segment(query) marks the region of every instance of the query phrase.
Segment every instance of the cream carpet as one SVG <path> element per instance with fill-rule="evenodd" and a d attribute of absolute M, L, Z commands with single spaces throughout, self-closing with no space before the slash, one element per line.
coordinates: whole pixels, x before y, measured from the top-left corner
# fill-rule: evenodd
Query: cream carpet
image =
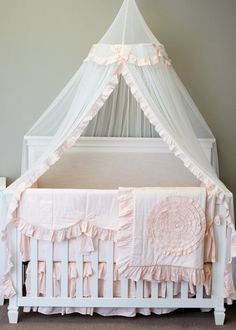
<path fill-rule="evenodd" d="M 202 313 L 198 310 L 178 310 L 170 314 L 162 316 L 156 316 L 154 315 L 146 317 L 142 316 L 138 316 L 134 318 L 114 317 L 103 317 L 96 315 L 92 317 L 88 316 L 82 316 L 78 314 L 67 315 L 63 317 L 59 315 L 51 316 L 46 316 L 36 313 L 20 313 L 18 326 L 8 324 L 7 313 L 7 306 L 0 307 L 0 330 L 14 329 L 25 330 L 69 330 L 73 329 L 80 330 L 131 330 L 149 330 L 156 329 L 160 330 L 164 329 L 167 330 L 200 329 L 216 329 L 212 312 L 208 313 Z M 227 307 L 226 320 L 225 325 L 223 329 L 236 329 L 236 304 Z"/>

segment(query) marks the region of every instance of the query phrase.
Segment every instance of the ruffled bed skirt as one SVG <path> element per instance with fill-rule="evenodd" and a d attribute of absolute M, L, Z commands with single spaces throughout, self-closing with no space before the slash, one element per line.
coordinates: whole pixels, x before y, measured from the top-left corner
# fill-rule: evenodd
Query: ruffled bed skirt
<path fill-rule="evenodd" d="M 32 310 L 45 314 L 68 314 L 77 312 L 83 314 L 93 315 L 94 312 L 104 316 L 112 316 L 116 315 L 123 316 L 132 317 L 139 313 L 145 315 L 150 315 L 151 313 L 160 314 L 169 313 L 175 309 L 168 309 L 156 308 L 152 309 L 146 308 L 79 308 L 63 307 L 59 308 L 45 307 L 37 307 L 33 308 L 27 307 L 23 311 L 28 312 Z M 77 281 L 80 275 L 78 272 L 75 262 L 69 262 L 68 273 L 68 295 L 71 299 L 76 297 L 76 289 Z M 83 297 L 87 298 L 91 297 L 91 277 L 93 273 L 92 267 L 90 262 L 84 262 L 83 279 Z M 46 296 L 46 264 L 43 260 L 38 263 L 38 295 L 42 297 Z M 105 262 L 100 262 L 98 266 L 98 297 L 105 297 L 105 292 L 106 282 L 107 266 Z M 53 267 L 53 297 L 60 297 L 61 289 L 61 262 L 54 262 Z M 121 281 L 116 264 L 114 264 L 113 279 L 113 297 L 117 298 L 121 297 Z M 158 283 L 157 297 L 162 298 L 166 298 L 167 290 L 167 282 Z M 128 280 L 128 298 L 136 298 L 136 281 Z M 25 282 L 27 295 L 30 296 L 31 288 L 30 289 L 31 268 L 29 263 L 26 273 L 26 280 Z M 151 298 L 151 282 L 144 280 L 143 285 L 144 298 Z M 180 296 L 181 288 L 181 283 L 176 282 L 173 286 L 173 296 L 177 298 Z M 211 267 L 209 264 L 209 286 L 204 286 L 204 296 L 210 295 Z M 196 295 L 196 287 L 192 285 L 189 285 L 189 297 Z"/>

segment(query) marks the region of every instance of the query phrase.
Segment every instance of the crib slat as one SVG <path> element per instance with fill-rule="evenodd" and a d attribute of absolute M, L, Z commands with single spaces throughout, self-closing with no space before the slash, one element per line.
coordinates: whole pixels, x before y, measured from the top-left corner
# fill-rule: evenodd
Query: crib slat
<path fill-rule="evenodd" d="M 78 276 L 76 288 L 76 296 L 82 298 L 83 296 L 83 262 L 83 258 L 84 260 L 82 253 L 81 255 L 80 246 L 80 236 L 77 240 L 77 247 L 78 245 L 77 252 L 78 250 L 77 260 L 76 265 L 77 263 Z"/>
<path fill-rule="evenodd" d="M 24 272 L 22 259 L 21 252 L 19 248 L 17 248 L 17 268 L 18 274 L 17 272 L 18 288 L 18 296 L 21 297 L 23 293 L 23 288 Z M 21 234 L 19 231 L 17 234 L 17 242 L 20 242 L 21 238 Z M 19 246 L 19 245 L 20 244 L 16 245 Z"/>
<path fill-rule="evenodd" d="M 154 298 L 158 298 L 158 283 L 156 282 L 151 282 L 151 297 Z"/>
<path fill-rule="evenodd" d="M 122 278 L 121 281 L 121 298 L 128 298 L 128 288 L 129 280 L 125 278 Z"/>
<path fill-rule="evenodd" d="M 137 290 L 136 288 L 137 292 L 137 298 L 143 298 L 143 293 L 144 285 L 143 287 L 144 283 L 143 280 L 139 280 L 137 283 Z"/>
<path fill-rule="evenodd" d="M 112 298 L 113 296 L 113 283 L 114 265 L 114 250 L 113 241 L 107 241 L 106 244 L 106 251 L 107 255 L 106 262 L 107 260 L 106 275 L 105 296 L 107 298 Z"/>
<path fill-rule="evenodd" d="M 199 299 L 203 298 L 203 285 L 197 285 L 197 287 L 196 298 Z"/>
<path fill-rule="evenodd" d="M 53 242 L 47 242 L 47 246 L 46 261 L 46 297 L 53 297 Z"/>
<path fill-rule="evenodd" d="M 98 239 L 94 239 L 93 244 L 94 242 L 94 250 L 91 254 L 91 259 L 93 274 L 91 278 L 91 294 L 93 298 L 97 298 L 98 296 Z"/>
<path fill-rule="evenodd" d="M 60 243 L 61 247 L 61 296 L 64 297 L 68 297 L 68 271 L 69 263 L 68 265 L 69 257 L 69 242 L 70 241 L 66 240 Z"/>
<path fill-rule="evenodd" d="M 167 298 L 173 298 L 173 282 L 168 282 L 167 285 L 167 293 L 166 294 Z"/>
<path fill-rule="evenodd" d="M 181 298 L 189 299 L 188 298 L 188 283 L 186 282 L 181 282 Z"/>
<path fill-rule="evenodd" d="M 30 242 L 31 246 L 31 296 L 33 297 L 37 297 L 38 295 L 38 241 L 35 239 L 31 238 Z"/>

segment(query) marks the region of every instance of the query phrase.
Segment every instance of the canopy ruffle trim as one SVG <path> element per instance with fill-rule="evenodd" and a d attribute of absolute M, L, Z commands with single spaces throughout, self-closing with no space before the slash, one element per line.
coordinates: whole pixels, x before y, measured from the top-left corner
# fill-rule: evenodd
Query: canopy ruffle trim
<path fill-rule="evenodd" d="M 4 278 L 0 280 L 6 283 L 12 283 L 11 279 L 10 272 L 12 268 L 12 262 L 11 260 L 12 256 L 10 250 L 8 246 L 7 233 L 8 225 L 13 222 L 18 205 L 22 194 L 26 189 L 30 187 L 53 165 L 58 161 L 63 153 L 68 149 L 73 146 L 89 123 L 96 115 L 102 107 L 113 91 L 118 83 L 117 68 L 115 68 L 114 73 L 112 77 L 105 86 L 104 90 L 97 99 L 91 107 L 91 109 L 78 126 L 66 140 L 63 144 L 62 144 L 46 159 L 44 159 L 40 165 L 36 164 L 33 170 L 28 171 L 24 175 L 24 181 L 13 189 L 8 209 L 7 216 L 7 223 L 1 234 L 2 234 L 2 239 L 5 243 L 7 252 L 7 270 L 4 275 Z M 8 297 L 8 288 L 4 286 L 1 295 Z"/>
<path fill-rule="evenodd" d="M 132 93 L 136 100 L 139 104 L 145 115 L 149 120 L 159 134 L 162 139 L 168 146 L 175 156 L 181 160 L 186 168 L 201 182 L 205 185 L 209 193 L 215 194 L 219 200 L 224 206 L 226 211 L 226 222 L 228 227 L 231 228 L 231 249 L 230 253 L 231 257 L 236 257 L 236 233 L 231 212 L 232 212 L 232 201 L 233 197 L 227 189 L 224 189 L 219 186 L 210 178 L 190 159 L 186 155 L 181 148 L 160 123 L 156 117 L 148 103 L 137 85 L 130 72 L 127 66 L 125 64 L 122 69 L 122 74 L 127 84 L 130 88 Z"/>
<path fill-rule="evenodd" d="M 74 145 L 90 121 L 96 116 L 98 112 L 102 107 L 113 91 L 118 83 L 117 71 L 116 68 L 111 80 L 107 84 L 104 90 L 95 102 L 88 113 L 84 118 L 79 125 L 65 141 L 65 142 L 58 147 L 52 154 L 39 165 L 36 165 L 33 171 L 29 171 L 24 175 L 25 179 L 13 192 L 8 211 L 7 217 L 11 222 L 14 217 L 14 213 L 18 206 L 19 201 L 22 193 L 28 188 L 32 186 L 46 171 L 58 161 L 63 153 L 68 149 Z M 4 236 L 4 230 L 3 232 L 3 238 Z"/>
<path fill-rule="evenodd" d="M 96 44 L 92 48 L 88 56 L 85 60 L 85 62 L 92 62 L 96 63 L 100 65 L 110 65 L 114 63 L 126 63 L 133 64 L 138 66 L 155 65 L 159 63 L 171 66 L 171 61 L 168 56 L 163 45 L 161 44 L 148 44 L 128 45 L 124 45 L 120 44 L 116 45 Z"/>

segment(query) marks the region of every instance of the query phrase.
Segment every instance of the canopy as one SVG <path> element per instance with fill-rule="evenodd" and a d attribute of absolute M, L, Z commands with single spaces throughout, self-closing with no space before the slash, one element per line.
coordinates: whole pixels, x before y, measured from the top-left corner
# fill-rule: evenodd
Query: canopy
<path fill-rule="evenodd" d="M 232 195 L 218 178 L 217 171 L 217 154 L 214 150 L 215 167 L 213 167 L 205 155 L 197 138 L 215 138 L 176 73 L 163 45 L 155 38 L 145 22 L 134 0 L 125 0 L 118 14 L 110 28 L 98 44 L 94 45 L 82 65 L 55 100 L 26 135 L 31 136 L 50 136 L 51 138 L 46 150 L 31 167 L 27 169 L 27 153 L 24 147 L 23 156 L 22 176 L 6 189 L 6 196 L 10 196 L 6 204 L 6 224 L 14 221 L 14 213 L 17 208 L 20 197 L 23 191 L 34 184 L 48 169 L 60 159 L 61 155 L 77 141 L 82 134 L 92 136 L 134 136 L 145 137 L 160 136 L 166 143 L 176 156 L 181 159 L 186 168 L 201 181 L 209 193 L 214 193 L 226 207 L 228 225 L 234 234 L 233 219 Z"/>

